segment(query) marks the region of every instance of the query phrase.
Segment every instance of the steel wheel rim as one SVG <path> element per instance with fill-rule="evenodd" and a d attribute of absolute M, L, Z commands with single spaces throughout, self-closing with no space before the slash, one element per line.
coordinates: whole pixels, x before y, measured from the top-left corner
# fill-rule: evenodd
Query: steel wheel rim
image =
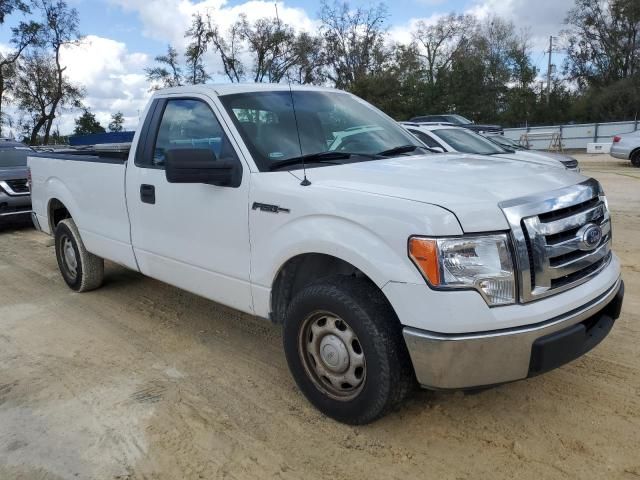
<path fill-rule="evenodd" d="M 351 327 L 337 315 L 324 311 L 311 314 L 304 321 L 299 333 L 299 354 L 308 376 L 318 388 L 331 398 L 341 401 L 348 401 L 356 397 L 363 389 L 366 378 L 366 361 L 362 346 L 357 336 Z"/>
<path fill-rule="evenodd" d="M 71 277 L 75 279 L 77 275 L 77 271 L 78 265 L 76 253 L 72 242 L 67 235 L 62 237 L 61 243 L 62 257 L 63 263 L 67 272 Z"/>

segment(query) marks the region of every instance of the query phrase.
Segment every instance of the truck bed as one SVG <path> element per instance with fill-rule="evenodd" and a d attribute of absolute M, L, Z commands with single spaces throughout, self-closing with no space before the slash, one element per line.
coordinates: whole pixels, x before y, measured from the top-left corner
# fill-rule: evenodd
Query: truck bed
<path fill-rule="evenodd" d="M 128 214 L 126 205 L 125 182 L 126 161 L 121 152 L 107 152 L 95 150 L 85 150 L 81 152 L 41 152 L 29 155 L 28 163 L 32 173 L 32 196 L 33 210 L 43 231 L 53 233 L 48 222 L 50 218 L 49 211 L 57 200 L 65 206 L 78 225 L 87 250 L 97 255 L 112 259 L 131 268 L 136 268 L 131 246 Z"/>
<path fill-rule="evenodd" d="M 101 144 L 84 147 L 56 148 L 40 148 L 37 153 L 29 156 L 34 156 L 48 158 L 54 158 L 62 160 L 73 160 L 102 163 L 124 163 L 128 158 L 131 147 L 131 143 L 120 143 L 118 144 Z"/>

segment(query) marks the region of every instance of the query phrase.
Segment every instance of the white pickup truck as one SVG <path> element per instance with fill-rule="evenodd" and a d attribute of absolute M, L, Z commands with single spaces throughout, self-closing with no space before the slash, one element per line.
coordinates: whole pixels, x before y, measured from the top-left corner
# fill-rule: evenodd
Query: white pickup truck
<path fill-rule="evenodd" d="M 391 118 L 351 94 L 326 88 L 238 84 L 182 87 L 157 92 L 150 101 L 127 156 L 117 151 L 96 151 L 89 155 L 34 155 L 29 158 L 35 223 L 41 230 L 55 236 L 56 255 L 63 278 L 72 289 L 81 292 L 101 286 L 104 258 L 233 308 L 283 324 L 283 343 L 289 367 L 299 388 L 319 410 L 340 421 L 359 425 L 374 420 L 398 404 L 416 383 L 430 389 L 470 389 L 505 383 L 540 374 L 577 358 L 598 344 L 608 333 L 620 312 L 624 290 L 618 260 L 611 250 L 611 226 L 606 197 L 597 181 L 573 172 L 510 160 L 460 154 L 432 154 Z"/>

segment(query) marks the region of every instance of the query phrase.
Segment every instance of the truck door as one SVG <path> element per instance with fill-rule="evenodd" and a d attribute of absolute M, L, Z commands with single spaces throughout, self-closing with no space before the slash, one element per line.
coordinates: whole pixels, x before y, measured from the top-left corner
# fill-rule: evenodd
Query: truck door
<path fill-rule="evenodd" d="M 216 105 L 206 96 L 191 95 L 187 97 L 169 97 L 156 100 L 151 106 L 141 132 L 134 160 L 127 170 L 127 201 L 130 218 L 132 243 L 140 271 L 149 276 L 246 312 L 253 313 L 250 283 L 250 260 L 248 221 L 248 203 L 249 179 L 248 170 L 237 156 L 235 145 L 219 120 Z M 188 184 L 168 183 L 165 173 L 166 152 L 171 149 L 192 148 L 212 149 L 217 160 L 237 162 L 240 169 L 244 169 L 239 187 L 227 187 L 204 184 Z"/>

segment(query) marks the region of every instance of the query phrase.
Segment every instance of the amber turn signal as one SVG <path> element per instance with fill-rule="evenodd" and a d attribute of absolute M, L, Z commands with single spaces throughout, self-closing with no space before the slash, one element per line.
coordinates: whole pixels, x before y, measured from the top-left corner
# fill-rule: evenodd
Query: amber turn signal
<path fill-rule="evenodd" d="M 436 240 L 417 237 L 414 237 L 409 239 L 409 255 L 412 260 L 421 271 L 431 285 L 436 286 L 440 285 L 440 271 L 438 257 L 438 250 Z"/>

